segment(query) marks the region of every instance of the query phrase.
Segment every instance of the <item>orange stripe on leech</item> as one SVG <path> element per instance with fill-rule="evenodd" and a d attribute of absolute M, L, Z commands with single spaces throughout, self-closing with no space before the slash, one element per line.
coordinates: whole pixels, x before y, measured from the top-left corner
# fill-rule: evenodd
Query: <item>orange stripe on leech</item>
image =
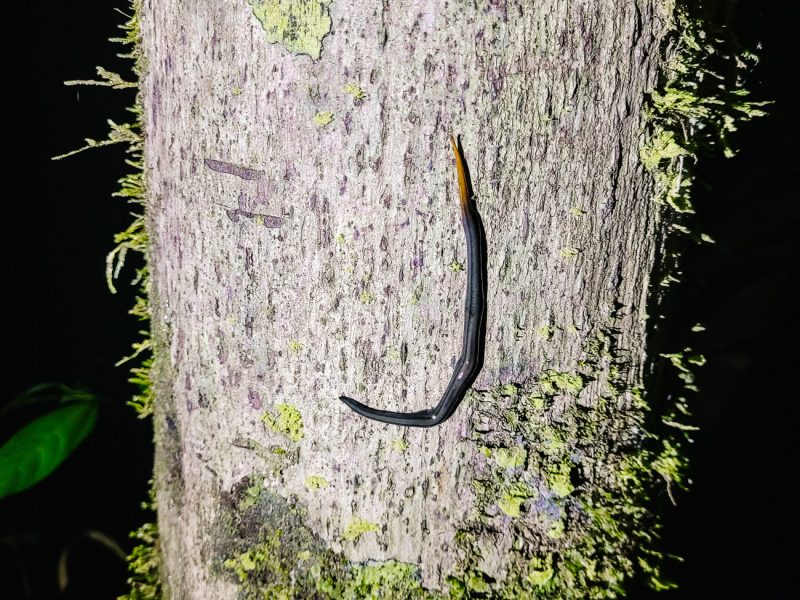
<path fill-rule="evenodd" d="M 460 194 L 460 201 L 462 210 L 466 211 L 468 207 L 468 194 L 467 189 L 466 176 L 464 167 L 463 158 L 458 148 L 455 138 L 451 134 L 450 140 L 455 155 L 458 178 Z"/>

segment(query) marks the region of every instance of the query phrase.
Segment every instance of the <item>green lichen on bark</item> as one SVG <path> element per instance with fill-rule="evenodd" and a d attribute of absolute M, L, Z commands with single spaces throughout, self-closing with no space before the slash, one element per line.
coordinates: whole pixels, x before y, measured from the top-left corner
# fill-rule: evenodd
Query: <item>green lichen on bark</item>
<path fill-rule="evenodd" d="M 278 403 L 275 412 L 266 412 L 262 417 L 262 421 L 265 427 L 269 430 L 284 436 L 296 443 L 300 441 L 304 436 L 304 429 L 302 416 L 297 408 L 286 403 Z"/>
<path fill-rule="evenodd" d="M 212 570 L 236 583 L 241 600 L 261 598 L 280 599 L 331 599 L 335 600 L 376 598 L 394 598 L 408 600 L 424 600 L 443 599 L 443 595 L 423 589 L 417 566 L 396 561 L 352 563 L 330 550 L 325 542 L 314 535 L 305 523 L 305 511 L 291 498 L 285 499 L 263 486 L 264 477 L 255 476 L 241 480 L 231 492 L 220 495 L 220 509 L 212 538 L 214 542 Z M 374 526 L 361 521 L 356 528 L 374 531 Z"/>
<path fill-rule="evenodd" d="M 283 45 L 289 52 L 308 55 L 315 61 L 320 58 L 323 38 L 330 32 L 332 21 L 328 10 L 332 0 L 305 0 L 300 2 L 291 0 L 247 0 L 255 16 L 266 33 L 267 42 Z"/>
<path fill-rule="evenodd" d="M 457 539 L 463 557 L 459 569 L 449 580 L 453 597 L 522 598 L 609 598 L 623 595 L 625 582 L 640 573 L 652 578 L 654 586 L 665 586 L 659 576 L 659 555 L 655 549 L 657 524 L 646 504 L 662 481 L 653 465 L 660 451 L 643 429 L 646 411 L 640 391 L 630 387 L 627 376 L 630 359 L 615 345 L 614 322 L 611 316 L 606 327 L 588 333 L 581 356 L 576 359 L 573 370 L 545 370 L 534 384 L 507 386 L 479 398 L 472 439 L 476 446 L 490 448 L 490 453 L 475 451 L 474 472 L 475 508 Z M 503 559 L 508 575 L 500 581 L 485 572 L 484 553 L 505 546 Z M 496 461 L 495 456 L 518 458 Z"/>
<path fill-rule="evenodd" d="M 354 517 L 345 529 L 342 535 L 342 539 L 353 542 L 359 539 L 362 535 L 373 532 L 377 532 L 379 528 L 377 524 L 358 517 Z"/>

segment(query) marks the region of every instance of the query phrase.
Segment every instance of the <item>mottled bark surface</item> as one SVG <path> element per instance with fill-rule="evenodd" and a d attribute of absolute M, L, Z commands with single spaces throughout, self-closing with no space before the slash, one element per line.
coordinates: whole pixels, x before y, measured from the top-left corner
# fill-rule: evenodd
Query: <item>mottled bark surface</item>
<path fill-rule="evenodd" d="M 537 475 L 526 439 L 512 439 L 530 458 L 495 463 L 530 474 L 518 510 L 481 505 L 475 484 L 490 453 L 476 436 L 496 432 L 491 410 L 499 388 L 534 389 L 545 372 L 574 373 L 598 330 L 614 331 L 615 346 L 626 351 L 626 368 L 614 376 L 624 389 L 640 384 L 645 355 L 645 301 L 656 252 L 657 216 L 649 177 L 640 165 L 644 98 L 654 85 L 664 24 L 659 1 L 518 2 L 333 2 L 328 8 L 333 29 L 323 40 L 318 62 L 267 40 L 265 28 L 244 0 L 196 0 L 190 4 L 168 1 L 144 3 L 142 26 L 147 68 L 144 90 L 154 333 L 160 349 L 156 372 L 159 521 L 168 585 L 174 598 L 228 598 L 236 596 L 235 578 L 220 572 L 213 538 L 221 501 L 244 477 L 263 476 L 265 488 L 304 510 L 306 524 L 319 541 L 353 561 L 394 559 L 419 565 L 424 586 L 439 590 L 461 561 L 455 532 L 490 527 L 494 536 L 474 538 L 482 550 L 481 571 L 501 580 L 510 570 L 507 555 L 517 539 L 551 549 L 570 543 L 582 526 L 564 503 L 560 536 L 543 515 L 553 478 Z M 414 410 L 436 404 L 449 379 L 462 342 L 465 246 L 459 221 L 456 176 L 447 136 L 461 135 L 488 241 L 488 316 L 485 366 L 471 393 L 450 421 L 431 430 L 404 429 L 359 419 L 336 399 L 344 393 L 386 410 Z M 634 425 L 602 432 L 606 451 L 591 470 L 581 454 L 555 499 L 603 484 L 608 455 L 638 436 Z M 577 405 L 592 411 L 607 363 L 577 386 L 550 385 L 548 423 Z M 302 438 L 281 422 L 264 427 L 263 414 L 292 416 L 282 404 L 298 409 L 303 422 Z M 623 391 L 606 410 L 627 410 L 631 401 Z"/>

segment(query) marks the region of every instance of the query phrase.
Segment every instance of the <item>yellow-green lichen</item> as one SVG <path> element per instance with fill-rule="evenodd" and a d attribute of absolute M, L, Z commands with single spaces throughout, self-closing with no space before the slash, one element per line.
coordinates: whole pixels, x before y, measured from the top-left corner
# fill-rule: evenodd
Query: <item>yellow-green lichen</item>
<path fill-rule="evenodd" d="M 515 482 L 506 488 L 497 502 L 498 508 L 504 513 L 510 517 L 515 518 L 520 516 L 522 504 L 530 498 L 535 498 L 537 494 L 535 489 L 523 482 Z"/>
<path fill-rule="evenodd" d="M 242 553 L 223 562 L 223 567 L 235 573 L 240 583 L 246 582 L 253 576 L 264 572 L 269 573 L 284 573 L 286 569 L 279 549 L 283 533 L 280 529 L 271 533 L 268 539 Z M 294 582 L 287 578 L 281 577 L 274 581 L 259 581 L 259 588 L 262 597 L 277 600 L 291 600 L 296 597 Z"/>
<path fill-rule="evenodd" d="M 559 539 L 563 537 L 565 530 L 565 526 L 563 520 L 558 520 L 553 523 L 551 527 L 547 530 L 546 535 L 551 539 Z"/>
<path fill-rule="evenodd" d="M 423 291 L 422 285 L 418 285 L 413 291 L 410 298 L 410 303 L 413 307 L 420 303 Z"/>
<path fill-rule="evenodd" d="M 567 444 L 564 434 L 560 431 L 552 426 L 548 426 L 541 429 L 539 439 L 542 441 L 540 447 L 542 452 L 547 455 L 554 456 L 560 456 L 564 454 Z"/>
<path fill-rule="evenodd" d="M 515 396 L 519 388 L 516 384 L 512 383 L 507 383 L 500 386 L 499 391 L 500 395 L 505 396 Z"/>
<path fill-rule="evenodd" d="M 463 264 L 458 261 L 454 260 L 449 266 L 452 272 L 463 272 L 465 269 Z"/>
<path fill-rule="evenodd" d="M 331 598 L 375 600 L 387 598 L 393 598 L 405 600 L 414 600 L 433 599 L 434 595 L 426 590 L 422 586 L 418 568 L 411 564 L 391 560 L 383 562 L 370 562 L 364 565 L 358 565 L 353 568 L 352 577 L 348 580 L 340 593 L 330 594 Z"/>
<path fill-rule="evenodd" d="M 354 101 L 354 102 L 358 103 L 362 101 L 366 98 L 366 95 L 360 86 L 355 83 L 350 82 L 344 86 L 344 92 L 352 96 Z"/>
<path fill-rule="evenodd" d="M 321 128 L 326 126 L 334 121 L 334 114 L 330 111 L 320 111 L 313 116 L 313 121 L 316 126 Z"/>
<path fill-rule="evenodd" d="M 213 539 L 209 567 L 215 575 L 226 574 L 237 582 L 239 598 L 292 599 L 318 597 L 315 592 L 321 580 L 327 578 L 345 579 L 344 562 L 317 538 L 305 524 L 305 515 L 301 508 L 289 504 L 285 499 L 263 486 L 256 502 L 243 504 L 242 499 L 250 496 L 256 482 L 264 479 L 256 474 L 240 481 L 230 492 L 221 494 L 218 504 L 220 508 L 209 537 Z"/>
<path fill-rule="evenodd" d="M 551 555 L 546 557 L 536 557 L 532 558 L 529 564 L 529 569 L 525 576 L 526 581 L 533 587 L 537 587 L 544 586 L 553 578 L 554 572 Z"/>
<path fill-rule="evenodd" d="M 402 454 L 406 452 L 409 447 L 409 444 L 407 440 L 403 438 L 393 438 L 390 443 L 393 449 L 397 452 Z"/>
<path fill-rule="evenodd" d="M 249 486 L 244 489 L 239 501 L 239 510 L 246 510 L 252 507 L 260 500 L 264 485 L 264 477 L 253 477 Z"/>
<path fill-rule="evenodd" d="M 298 409 L 291 405 L 286 403 L 279 403 L 276 407 L 276 413 L 267 412 L 262 417 L 262 421 L 267 429 L 283 435 L 295 443 L 301 440 L 304 436 L 302 416 Z"/>
<path fill-rule="evenodd" d="M 346 527 L 343 533 L 342 538 L 345 540 L 352 541 L 356 540 L 366 533 L 375 532 L 379 529 L 377 524 L 357 517 L 355 517 Z"/>
<path fill-rule="evenodd" d="M 551 339 L 555 331 L 555 328 L 551 326 L 546 325 L 538 328 L 536 332 L 538 337 L 546 341 Z"/>
<path fill-rule="evenodd" d="M 635 460 L 624 463 L 617 456 L 613 438 L 607 437 L 608 426 L 624 430 L 640 426 L 639 416 L 619 411 L 612 399 L 629 394 L 638 410 L 645 410 L 635 398 L 642 395 L 638 388 L 627 389 L 625 377 L 628 370 L 614 343 L 613 326 L 589 335 L 574 370 L 544 370 L 534 387 L 516 386 L 516 394 L 494 400 L 505 408 L 485 413 L 482 419 L 494 418 L 494 425 L 487 427 L 488 433 L 475 432 L 476 451 L 493 456 L 497 448 L 514 446 L 497 445 L 499 430 L 508 429 L 501 436 L 528 450 L 527 460 L 517 469 L 504 469 L 493 460 L 480 469 L 481 479 L 472 480 L 479 518 L 467 523 L 479 533 L 485 525 L 489 533 L 502 525 L 492 519 L 501 518 L 523 519 L 527 500 L 536 507 L 530 514 L 536 518 L 525 519 L 525 526 L 537 528 L 536 535 L 555 550 L 546 553 L 542 547 L 530 546 L 534 554 L 510 555 L 506 580 L 490 583 L 488 595 L 502 599 L 523 598 L 561 599 L 612 598 L 622 594 L 622 583 L 637 571 L 634 547 L 641 543 L 645 566 L 637 569 L 663 584 L 658 567 L 659 554 L 651 549 L 656 529 L 645 505 L 655 472 L 650 464 L 656 455 L 649 450 L 633 450 Z M 475 536 L 472 543 L 459 545 L 467 558 L 461 567 L 466 574 L 480 564 L 481 548 Z M 589 381 L 609 381 L 597 391 L 610 397 L 597 396 L 588 407 L 575 402 Z M 594 484 L 585 478 L 586 469 L 601 475 L 609 489 Z M 463 576 L 458 578 L 461 583 L 450 583 L 455 597 L 465 597 L 458 589 L 468 589 Z M 494 440 L 494 447 L 481 442 L 486 436 Z M 480 543 L 494 544 L 492 534 Z M 509 418 L 508 413 L 517 413 L 516 418 Z"/>
<path fill-rule="evenodd" d="M 567 393 L 576 396 L 582 391 L 584 385 L 583 378 L 578 372 L 563 372 L 552 370 L 545 370 L 538 378 L 538 384 L 544 393 L 550 395 L 558 393 Z"/>
<path fill-rule="evenodd" d="M 363 304 L 372 304 L 375 300 L 375 295 L 370 292 L 366 291 L 362 291 L 359 295 L 359 301 Z"/>
<path fill-rule="evenodd" d="M 548 485 L 551 490 L 556 496 L 563 497 L 570 495 L 575 490 L 570 480 L 572 465 L 563 463 L 557 466 L 551 467 L 546 476 Z"/>
<path fill-rule="evenodd" d="M 576 257 L 580 253 L 579 249 L 572 247 L 564 247 L 559 251 L 560 256 L 565 259 L 572 259 Z"/>
<path fill-rule="evenodd" d="M 295 353 L 300 351 L 304 349 L 304 345 L 302 342 L 295 340 L 290 340 L 288 344 L 288 347 L 290 351 Z"/>
<path fill-rule="evenodd" d="M 304 0 L 299 2 L 291 0 L 247 0 L 255 16 L 266 33 L 267 42 L 283 45 L 291 53 L 308 55 L 313 60 L 318 60 L 321 55 L 323 38 L 331 31 L 332 20 L 329 13 L 330 0 Z"/>
<path fill-rule="evenodd" d="M 481 594 L 485 594 L 489 592 L 491 583 L 485 573 L 476 570 L 469 573 L 466 580 L 467 587 L 474 592 Z"/>
<path fill-rule="evenodd" d="M 527 458 L 527 450 L 522 446 L 516 446 L 509 448 L 496 448 L 491 451 L 491 456 L 500 467 L 504 469 L 513 468 L 519 468 L 524 466 Z"/>
<path fill-rule="evenodd" d="M 317 490 L 322 489 L 328 487 L 328 481 L 324 477 L 317 475 L 310 475 L 305 478 L 304 482 L 306 487 L 310 490 Z"/>

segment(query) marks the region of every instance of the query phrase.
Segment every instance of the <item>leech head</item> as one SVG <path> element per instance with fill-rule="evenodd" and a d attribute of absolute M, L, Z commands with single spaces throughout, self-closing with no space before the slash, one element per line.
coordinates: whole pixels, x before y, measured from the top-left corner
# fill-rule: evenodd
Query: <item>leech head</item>
<path fill-rule="evenodd" d="M 464 165 L 463 157 L 460 151 L 455 137 L 451 135 L 450 139 L 455 158 L 457 171 L 460 194 L 461 209 L 465 213 L 468 209 L 469 200 L 468 187 L 466 179 L 466 173 Z"/>

